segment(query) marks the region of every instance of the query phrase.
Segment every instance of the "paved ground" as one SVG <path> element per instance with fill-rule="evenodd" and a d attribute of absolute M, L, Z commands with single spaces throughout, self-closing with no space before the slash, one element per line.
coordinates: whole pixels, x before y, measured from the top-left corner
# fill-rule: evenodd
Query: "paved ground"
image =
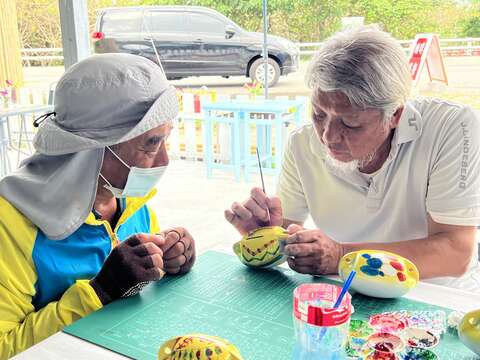
<path fill-rule="evenodd" d="M 475 90 L 480 92 L 480 57 L 451 57 L 445 59 L 445 63 L 449 82 L 449 88 L 438 87 L 432 89 L 443 93 L 445 91 L 462 92 Z M 232 77 L 228 79 L 220 77 L 193 77 L 171 82 L 176 86 L 186 88 L 197 88 L 203 86 L 213 89 L 225 94 L 237 94 L 246 93 L 242 86 L 250 80 L 245 77 Z M 307 66 L 307 62 L 301 62 L 300 71 L 281 78 L 278 84 L 269 91 L 273 95 L 308 95 L 309 91 L 304 82 L 305 73 Z M 48 88 L 49 84 L 57 80 L 63 73 L 63 67 L 24 67 L 24 74 L 26 86 L 43 87 Z M 422 89 L 429 90 L 423 86 Z"/>

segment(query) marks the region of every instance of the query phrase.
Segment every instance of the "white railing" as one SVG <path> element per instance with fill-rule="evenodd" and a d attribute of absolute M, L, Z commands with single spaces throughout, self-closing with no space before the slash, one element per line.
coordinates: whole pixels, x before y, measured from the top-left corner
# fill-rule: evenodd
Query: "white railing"
<path fill-rule="evenodd" d="M 440 44 L 442 51 L 445 56 L 480 56 L 480 38 L 461 38 L 459 39 L 440 39 Z M 26 49 L 21 49 L 22 59 L 25 65 L 30 66 L 34 62 L 39 64 L 42 66 L 49 65 L 54 61 L 63 61 L 63 48 L 24 48 Z M 316 49 L 321 45 L 321 42 L 310 42 L 308 43 L 296 43 L 300 50 L 300 55 L 309 55 L 314 54 Z M 399 42 L 405 49 L 406 53 L 408 53 L 413 40 L 400 40 Z"/>
<path fill-rule="evenodd" d="M 25 48 L 21 49 L 22 59 L 25 65 L 31 66 L 31 61 L 39 62 L 42 67 L 46 64 L 44 63 L 49 64 L 53 61 L 63 61 L 63 48 Z"/>
<path fill-rule="evenodd" d="M 440 45 L 442 52 L 445 56 L 474 56 L 472 55 L 480 56 L 480 38 L 461 38 L 459 39 L 440 39 Z M 309 55 L 314 54 L 316 50 L 322 43 L 320 42 L 311 42 L 309 43 L 296 43 L 300 50 L 300 55 Z M 410 52 L 410 47 L 413 41 L 414 40 L 399 40 L 399 44 L 404 48 L 406 53 Z"/>

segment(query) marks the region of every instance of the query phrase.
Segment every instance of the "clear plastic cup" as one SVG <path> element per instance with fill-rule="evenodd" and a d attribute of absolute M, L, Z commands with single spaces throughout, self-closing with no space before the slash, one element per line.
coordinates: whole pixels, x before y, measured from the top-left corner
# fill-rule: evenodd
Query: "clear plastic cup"
<path fill-rule="evenodd" d="M 348 293 L 344 296 L 343 300 L 339 307 L 335 309 L 333 307 L 341 291 L 340 287 L 329 284 L 320 283 L 318 284 L 304 284 L 297 287 L 294 291 L 294 299 L 293 318 L 296 338 L 296 342 L 293 355 L 293 360 L 309 360 L 313 359 L 332 360 L 342 360 L 347 359 L 346 350 L 348 341 L 350 318 L 352 312 L 351 297 Z"/>

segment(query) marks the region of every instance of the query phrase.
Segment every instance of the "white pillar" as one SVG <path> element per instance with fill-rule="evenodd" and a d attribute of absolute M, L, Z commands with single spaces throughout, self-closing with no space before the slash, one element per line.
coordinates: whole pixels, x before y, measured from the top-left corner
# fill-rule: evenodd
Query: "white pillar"
<path fill-rule="evenodd" d="M 72 65 L 90 55 L 90 51 L 88 19 L 87 0 L 59 0 L 59 5 L 61 26 L 64 62 L 65 69 L 68 69 Z"/>

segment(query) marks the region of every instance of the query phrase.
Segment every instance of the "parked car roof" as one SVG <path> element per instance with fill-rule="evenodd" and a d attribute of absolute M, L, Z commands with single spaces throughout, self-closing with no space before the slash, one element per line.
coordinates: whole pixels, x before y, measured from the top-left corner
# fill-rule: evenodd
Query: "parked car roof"
<path fill-rule="evenodd" d="M 206 12 L 210 12 L 220 13 L 213 9 L 207 7 L 197 6 L 175 5 L 152 5 L 150 6 L 136 6 L 114 7 L 109 7 L 97 9 L 97 12 L 110 11 L 116 11 L 143 10 L 154 9 L 154 8 L 158 9 L 173 10 L 197 10 Z"/>

